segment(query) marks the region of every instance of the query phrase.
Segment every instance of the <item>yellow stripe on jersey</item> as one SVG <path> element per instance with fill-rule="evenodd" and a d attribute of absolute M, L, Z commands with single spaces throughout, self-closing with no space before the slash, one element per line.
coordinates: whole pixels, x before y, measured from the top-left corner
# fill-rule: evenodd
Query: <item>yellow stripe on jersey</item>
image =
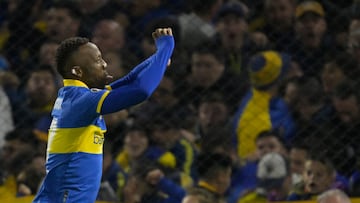
<path fill-rule="evenodd" d="M 98 126 L 90 125 L 90 126 L 78 128 L 62 128 L 50 129 L 49 132 L 48 153 L 67 153 L 82 152 L 94 154 L 102 154 L 103 151 L 102 148 L 104 140 L 104 136 L 105 130 L 101 130 Z"/>
<path fill-rule="evenodd" d="M 238 153 L 241 158 L 244 158 L 248 155 L 254 152 L 256 148 L 255 145 L 255 140 L 258 134 L 266 130 L 271 130 L 272 126 L 271 120 L 269 112 L 269 106 L 271 97 L 268 93 L 254 89 L 252 89 L 252 97 L 244 109 L 237 128 L 238 149 Z"/>
<path fill-rule="evenodd" d="M 98 103 L 96 111 L 98 113 L 100 113 L 102 105 L 105 99 L 110 92 L 111 91 L 106 91 L 101 97 Z"/>

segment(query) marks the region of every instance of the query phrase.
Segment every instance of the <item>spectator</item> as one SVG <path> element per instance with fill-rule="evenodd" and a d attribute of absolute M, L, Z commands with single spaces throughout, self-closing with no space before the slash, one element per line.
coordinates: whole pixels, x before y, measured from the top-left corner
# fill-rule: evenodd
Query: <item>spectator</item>
<path fill-rule="evenodd" d="M 4 46 L 2 50 L 10 65 L 10 70 L 14 73 L 20 78 L 25 77 L 29 71 L 28 72 L 29 67 L 24 63 L 31 59 L 30 56 L 35 53 L 38 53 L 40 45 L 46 40 L 46 36 L 42 33 L 40 29 L 35 26 L 36 22 L 40 18 L 39 14 L 43 13 L 44 5 L 41 0 L 31 0 L 27 1 L 9 2 L 8 9 L 7 17 L 8 17 L 6 25 L 10 35 L 5 35 L 3 39 Z M 23 54 L 28 53 L 30 54 Z"/>
<path fill-rule="evenodd" d="M 191 54 L 191 69 L 189 74 L 183 82 L 178 86 L 177 91 L 180 96 L 181 102 L 185 105 L 190 105 L 197 108 L 201 99 L 201 95 L 213 91 L 222 92 L 226 103 L 230 109 L 230 113 L 232 113 L 237 105 L 238 101 L 245 92 L 245 88 L 242 82 L 239 85 L 239 78 L 226 71 L 225 61 L 224 55 L 221 48 L 216 43 L 210 42 L 198 46 Z M 231 91 L 231 95 L 226 94 Z"/>
<path fill-rule="evenodd" d="M 41 131 L 38 135 L 41 140 L 46 141 L 47 139 L 47 131 L 50 126 L 51 120 L 51 109 L 55 101 L 57 94 L 57 90 L 58 88 L 56 84 L 55 73 L 50 66 L 43 65 L 39 67 L 31 72 L 25 86 L 24 91 L 24 96 L 20 92 L 18 97 L 13 101 L 13 109 L 15 124 L 18 127 L 36 128 Z"/>
<path fill-rule="evenodd" d="M 153 162 L 142 161 L 135 166 L 130 176 L 126 186 L 124 190 L 124 202 L 131 203 L 135 203 L 139 202 L 144 203 L 152 203 L 156 202 L 163 203 L 180 203 L 185 195 L 185 190 L 170 180 L 166 178 L 164 172 L 159 169 Z"/>
<path fill-rule="evenodd" d="M 202 143 L 207 140 L 211 140 L 213 138 L 209 136 L 214 129 L 225 126 L 229 127 L 230 123 L 230 111 L 223 98 L 221 94 L 217 92 L 211 92 L 202 96 L 200 101 L 198 111 L 196 130 L 194 140 L 195 143 L 200 144 L 200 148 Z"/>
<path fill-rule="evenodd" d="M 237 176 L 233 176 L 233 180 L 232 188 L 236 188 L 233 190 L 236 191 L 231 198 L 232 200 L 241 198 L 250 191 L 254 190 L 257 186 L 257 179 L 256 172 L 259 166 L 259 161 L 266 155 L 270 153 L 277 153 L 283 156 L 288 156 L 287 151 L 282 138 L 277 131 L 263 131 L 257 136 L 255 141 L 256 145 L 256 152 L 243 161 L 243 164 L 238 172 Z"/>
<path fill-rule="evenodd" d="M 115 17 L 116 11 L 120 9 L 120 7 L 116 2 L 107 0 L 81 0 L 77 1 L 82 14 L 81 22 L 80 26 L 79 31 L 80 36 L 91 38 L 91 34 L 94 29 L 95 25 L 100 21 L 106 19 L 111 19 Z"/>
<path fill-rule="evenodd" d="M 136 123 L 131 126 L 128 126 L 125 133 L 123 150 L 116 156 L 116 160 L 119 165 L 123 168 L 126 173 L 130 172 L 132 167 L 137 161 L 141 162 L 141 160 L 145 159 L 149 159 L 153 161 L 157 162 L 161 165 L 166 168 L 175 168 L 176 164 L 176 160 L 173 154 L 166 151 L 153 146 L 150 139 L 148 129 L 141 125 Z"/>
<path fill-rule="evenodd" d="M 0 190 L 0 194 L 1 198 L 5 199 L 10 198 L 8 199 L 15 198 L 17 194 L 17 189 L 16 178 L 26 167 L 30 165 L 33 158 L 36 153 L 37 145 L 37 141 L 31 131 L 31 129 L 16 129 L 6 134 L 5 139 L 5 143 L 1 150 L 0 157 L 1 164 L 0 173 L 1 179 Z"/>
<path fill-rule="evenodd" d="M 334 190 L 330 190 L 323 193 L 317 198 L 317 202 L 320 203 L 351 203 L 351 201 L 347 195 L 342 191 L 337 189 L 332 189 Z"/>
<path fill-rule="evenodd" d="M 123 28 L 120 24 L 113 20 L 108 19 L 104 19 L 96 23 L 94 30 L 92 34 L 92 41 L 99 46 L 99 48 L 103 53 L 112 52 L 116 52 L 120 53 L 124 48 L 126 44 L 125 38 L 125 34 Z"/>
<path fill-rule="evenodd" d="M 240 203 L 250 203 L 254 202 L 261 203 L 261 202 L 282 201 L 286 199 L 287 195 L 290 190 L 291 184 L 291 174 L 289 169 L 289 165 L 287 161 L 284 157 L 277 153 L 269 153 L 260 159 L 258 167 L 256 172 L 256 176 L 258 181 L 257 186 L 255 191 L 247 194 L 238 201 Z"/>
<path fill-rule="evenodd" d="M 326 61 L 324 66 L 321 72 L 321 80 L 323 87 L 324 90 L 326 94 L 331 95 L 336 87 L 337 86 L 341 83 L 347 80 L 350 80 L 356 82 L 357 78 L 359 78 L 359 68 L 360 68 L 355 58 L 348 54 L 343 53 L 339 53 L 332 57 L 327 60 Z"/>
<path fill-rule="evenodd" d="M 266 0 L 264 3 L 264 14 L 265 18 L 264 19 L 265 23 L 263 27 L 259 29 L 259 31 L 266 34 L 268 38 L 273 49 L 280 51 L 285 51 L 290 44 L 294 42 L 295 38 L 294 39 L 295 34 L 294 27 L 295 16 L 294 15 L 296 4 L 295 0 Z"/>
<path fill-rule="evenodd" d="M 57 72 L 56 67 L 56 58 L 56 51 L 59 46 L 59 43 L 49 40 L 50 41 L 45 41 L 41 46 L 39 50 L 38 63 L 31 65 L 36 66 L 41 65 L 50 66 L 56 74 L 56 83 L 58 87 L 64 86 L 63 85 L 63 79 L 61 75 Z"/>
<path fill-rule="evenodd" d="M 334 167 L 330 160 L 323 155 L 316 154 L 318 155 L 310 155 L 305 164 L 305 169 L 303 175 L 303 183 L 300 183 L 289 196 L 287 200 L 293 201 L 302 200 L 309 200 L 318 195 L 330 189 L 332 185 L 335 181 L 336 172 Z"/>
<path fill-rule="evenodd" d="M 331 52 L 331 43 L 327 34 L 327 23 L 325 19 L 325 12 L 321 4 L 315 1 L 306 1 L 299 4 L 296 8 L 295 17 L 296 15 L 295 29 L 296 39 L 295 43 L 291 43 L 292 47 L 290 47 L 288 52 L 291 53 L 297 63 L 299 63 L 305 75 L 319 76 L 321 68 L 323 66 L 326 54 L 327 53 Z"/>
<path fill-rule="evenodd" d="M 45 34 L 49 39 L 59 43 L 65 39 L 71 37 L 79 36 L 79 29 L 81 21 L 81 12 L 79 9 L 77 4 L 68 0 L 64 1 L 58 1 L 51 6 L 47 11 L 47 16 L 45 21 L 46 23 L 46 29 Z"/>
<path fill-rule="evenodd" d="M 353 172 L 356 167 L 355 162 L 356 158 L 354 157 L 356 156 L 353 152 L 358 152 L 357 147 L 354 143 L 358 142 L 359 120 L 360 113 L 359 108 L 359 101 L 360 101 L 356 85 L 352 84 L 351 82 L 345 81 L 337 86 L 332 97 L 332 103 L 335 107 L 336 113 L 337 118 L 333 122 L 334 136 L 333 134 L 331 138 L 333 139 L 332 143 L 335 144 L 331 147 L 343 146 L 340 148 L 343 150 L 337 150 L 337 152 L 333 152 L 333 156 L 336 169 L 344 176 L 349 177 Z"/>
<path fill-rule="evenodd" d="M 298 128 L 304 128 L 308 125 L 324 125 L 330 122 L 334 115 L 334 111 L 331 105 L 327 102 L 325 93 L 319 80 L 313 77 L 305 77 L 307 76 L 296 79 L 295 84 L 297 91 L 297 95 L 295 99 L 297 101 L 293 104 L 292 109 L 294 112 Z"/>
<path fill-rule="evenodd" d="M 217 14 L 215 22 L 218 30 L 218 34 L 216 37 L 216 39 L 221 46 L 225 54 L 225 61 L 226 71 L 232 74 L 240 76 L 240 81 L 246 84 L 248 81 L 248 73 L 245 66 L 248 62 L 251 55 L 257 51 L 257 47 L 254 42 L 251 41 L 248 31 L 248 25 L 246 11 L 246 7 L 239 2 L 235 1 L 231 1 L 224 4 L 220 9 Z"/>
<path fill-rule="evenodd" d="M 167 112 L 163 110 L 159 109 L 156 114 L 158 116 L 150 120 L 151 138 L 156 146 L 165 151 L 169 151 L 175 156 L 176 160 L 176 169 L 191 177 L 195 178 L 196 176 L 194 166 L 197 153 L 193 145 L 187 140 L 183 138 L 181 129 L 182 123 L 179 117 L 173 111 Z M 159 113 L 163 111 L 163 114 Z"/>
<path fill-rule="evenodd" d="M 42 65 L 49 65 L 54 68 L 52 69 L 55 70 L 56 70 L 56 60 L 55 62 L 56 55 L 56 51 L 60 44 L 54 41 L 45 41 L 41 46 L 39 52 L 39 64 Z"/>
<path fill-rule="evenodd" d="M 192 132 L 195 124 L 196 117 L 195 112 L 196 110 L 190 106 L 185 104 L 182 104 L 179 98 L 176 94 L 176 81 L 166 74 L 153 94 L 147 102 L 137 108 L 130 109 L 130 115 L 136 118 L 145 119 L 150 119 L 155 114 L 157 114 L 162 111 L 167 112 L 173 112 L 174 117 L 178 117 L 176 118 L 182 121 L 180 126 L 182 133 L 186 133 L 186 137 L 194 137 Z"/>
<path fill-rule="evenodd" d="M 194 187 L 198 189 L 196 190 L 201 190 L 202 195 L 200 196 L 194 196 L 191 192 L 187 195 L 183 201 L 187 203 L 191 201 L 189 200 L 196 199 L 199 203 L 202 196 L 204 196 L 216 203 L 221 203 L 225 202 L 225 195 L 224 197 L 226 191 L 230 185 L 231 175 L 231 171 L 232 163 L 231 158 L 226 155 L 217 153 L 207 153 L 205 154 L 200 154 L 197 159 L 196 164 L 197 162 L 197 172 L 199 177 L 199 181 L 197 183 Z"/>
<path fill-rule="evenodd" d="M 210 40 L 214 37 L 216 33 L 216 29 L 213 23 L 213 19 L 214 19 L 222 3 L 222 0 L 202 0 L 198 1 L 189 1 L 192 8 L 190 13 L 184 13 L 178 16 L 181 30 L 181 38 L 182 44 L 185 48 L 190 49 L 196 47 L 206 41 Z"/>
<path fill-rule="evenodd" d="M 286 77 L 287 71 L 290 67 L 290 58 L 288 55 L 279 53 L 274 51 L 265 51 L 254 56 L 249 64 L 249 68 L 252 85 L 251 89 L 250 89 L 242 100 L 234 118 L 234 133 L 238 154 L 241 158 L 245 158 L 254 153 L 256 148 L 255 143 L 256 136 L 261 132 L 276 129 L 280 130 L 286 143 L 289 143 L 294 134 L 295 126 L 287 106 L 283 99 L 278 97 L 278 88 L 281 80 Z"/>
<path fill-rule="evenodd" d="M 305 165 L 306 161 L 309 157 L 310 150 L 308 146 L 305 144 L 299 144 L 302 142 L 298 141 L 294 141 L 293 143 L 294 143 L 291 147 L 289 155 L 290 163 L 290 168 L 292 176 L 292 182 L 293 186 L 294 186 L 300 183 L 299 182 L 303 181 L 303 173 L 305 169 Z"/>
<path fill-rule="evenodd" d="M 42 180 L 45 176 L 45 171 L 43 166 L 42 170 L 38 170 L 36 166 L 33 164 L 31 165 L 26 167 L 18 174 L 17 179 L 17 196 L 20 197 L 34 195 L 37 193 L 39 187 Z"/>

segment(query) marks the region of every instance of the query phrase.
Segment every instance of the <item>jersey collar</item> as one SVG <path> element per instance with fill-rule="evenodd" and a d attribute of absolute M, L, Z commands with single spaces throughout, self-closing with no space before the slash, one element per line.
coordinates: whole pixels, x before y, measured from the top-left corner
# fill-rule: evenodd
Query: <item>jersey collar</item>
<path fill-rule="evenodd" d="M 64 86 L 71 86 L 84 87 L 88 88 L 88 86 L 86 84 L 79 80 L 67 79 L 65 79 L 63 80 Z"/>

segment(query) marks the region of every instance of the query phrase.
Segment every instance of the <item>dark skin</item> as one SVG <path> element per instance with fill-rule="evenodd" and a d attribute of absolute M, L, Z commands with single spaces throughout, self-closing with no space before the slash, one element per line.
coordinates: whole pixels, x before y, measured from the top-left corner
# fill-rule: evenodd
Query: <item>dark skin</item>
<path fill-rule="evenodd" d="M 97 88 L 102 89 L 111 81 L 112 77 L 106 70 L 107 64 L 102 57 L 102 55 L 98 47 L 92 42 L 88 42 L 88 43 L 81 46 L 79 48 L 72 56 L 69 61 L 68 66 L 70 66 L 67 78 L 79 80 L 83 82 L 90 88 Z M 158 28 L 151 34 L 154 40 L 162 36 L 172 36 L 172 32 L 171 28 Z"/>

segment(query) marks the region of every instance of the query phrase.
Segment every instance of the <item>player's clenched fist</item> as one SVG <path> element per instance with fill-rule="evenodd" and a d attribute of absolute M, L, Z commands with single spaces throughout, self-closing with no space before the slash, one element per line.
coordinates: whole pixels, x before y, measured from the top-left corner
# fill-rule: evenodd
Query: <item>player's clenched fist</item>
<path fill-rule="evenodd" d="M 172 33 L 172 29 L 170 28 L 160 28 L 156 29 L 152 34 L 152 36 L 155 40 L 156 39 L 162 36 L 166 36 L 166 35 L 170 36 L 174 35 Z"/>

